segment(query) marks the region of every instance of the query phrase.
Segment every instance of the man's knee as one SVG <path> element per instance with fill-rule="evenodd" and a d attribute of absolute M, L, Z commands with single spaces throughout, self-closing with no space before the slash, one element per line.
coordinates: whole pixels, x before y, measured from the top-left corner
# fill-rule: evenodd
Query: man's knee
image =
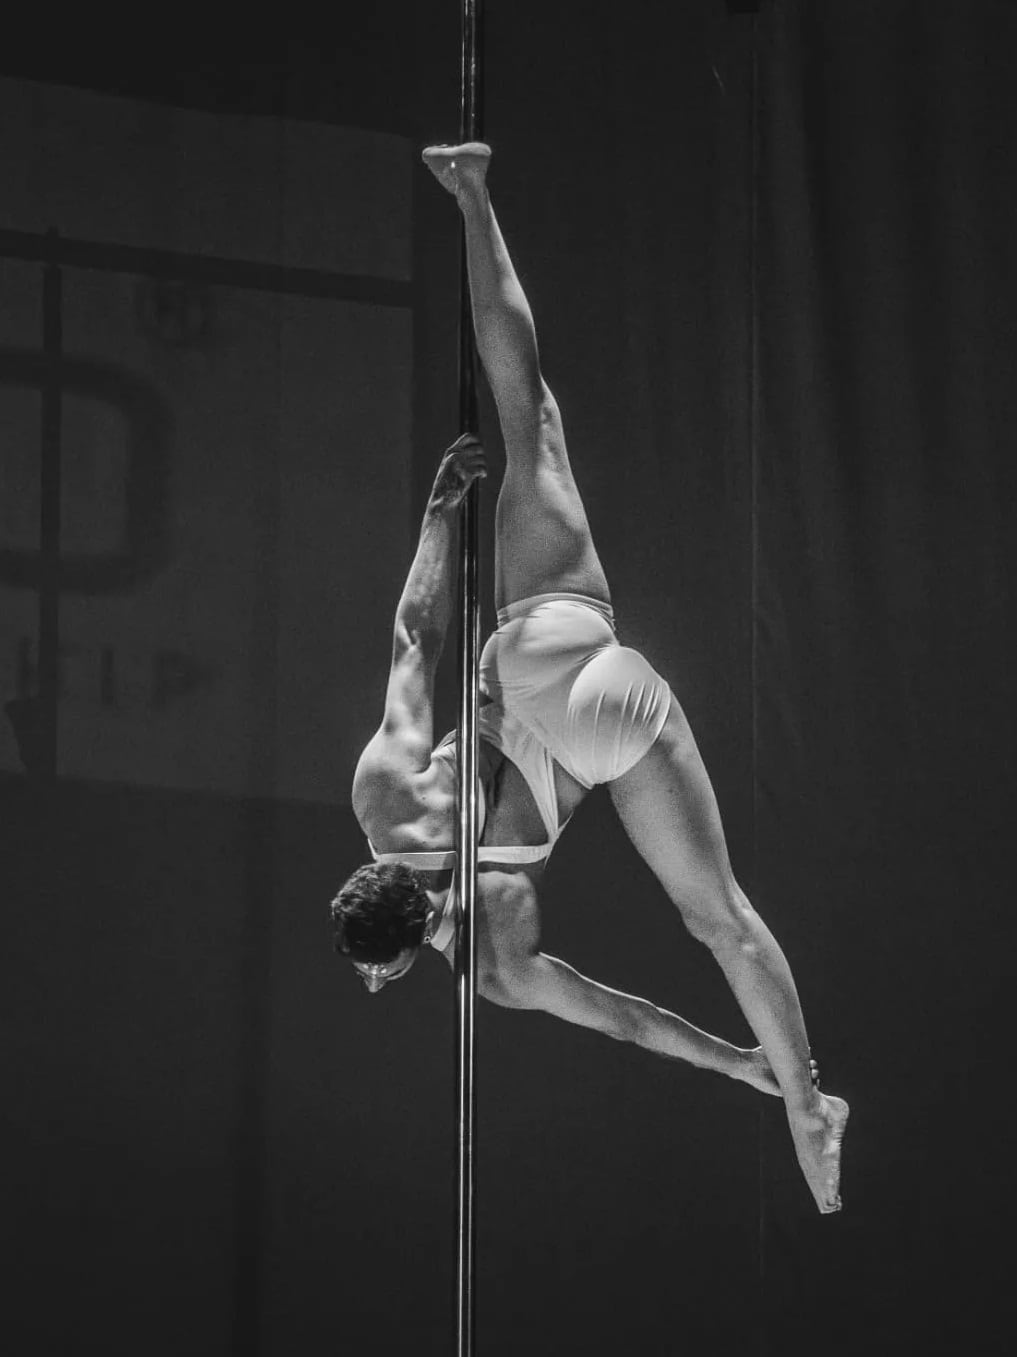
<path fill-rule="evenodd" d="M 540 442 L 544 428 L 553 423 L 552 410 L 548 403 L 549 398 L 554 403 L 538 366 L 519 365 L 513 370 L 505 370 L 495 388 L 496 404 L 510 462 L 514 452 L 531 456 Z"/>
<path fill-rule="evenodd" d="M 737 885 L 733 883 L 715 891 L 691 894 L 679 903 L 683 921 L 691 935 L 714 953 L 750 949 L 755 945 L 755 912 L 749 900 Z"/>
<path fill-rule="evenodd" d="M 496 397 L 508 461 L 508 470 L 532 471 L 538 468 L 567 464 L 563 427 L 558 404 L 538 369 L 532 372 L 518 372 L 512 380 L 504 381 Z"/>

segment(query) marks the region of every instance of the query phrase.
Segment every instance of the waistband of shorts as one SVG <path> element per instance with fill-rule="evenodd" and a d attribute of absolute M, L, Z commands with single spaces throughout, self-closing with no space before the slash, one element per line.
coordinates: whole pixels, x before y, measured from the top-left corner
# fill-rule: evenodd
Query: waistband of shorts
<path fill-rule="evenodd" d="M 540 594 L 516 601 L 497 611 L 497 617 L 499 628 L 520 617 L 527 615 L 543 604 L 554 602 L 569 602 L 587 607 L 600 615 L 614 628 L 615 624 L 613 609 L 609 603 L 580 594 L 565 592 L 554 592 Z"/>

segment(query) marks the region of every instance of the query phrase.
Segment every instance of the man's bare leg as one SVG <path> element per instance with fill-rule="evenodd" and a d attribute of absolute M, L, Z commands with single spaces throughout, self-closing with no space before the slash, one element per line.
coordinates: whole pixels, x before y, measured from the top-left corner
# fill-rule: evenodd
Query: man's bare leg
<path fill-rule="evenodd" d="M 635 846 L 659 878 L 693 934 L 711 948 L 780 1083 L 799 1160 L 821 1212 L 838 1210 L 840 1146 L 848 1105 L 813 1088 L 807 1036 L 793 979 L 782 951 L 733 879 L 712 787 L 678 703 L 659 742 L 632 772 L 610 786 L 615 806 Z M 497 403 L 509 461 L 498 510 L 499 543 L 512 543 L 512 551 L 499 551 L 499 605 L 536 593 L 569 590 L 609 600 L 608 589 L 569 463 L 556 404 L 542 377 L 532 315 L 496 221 L 486 185 L 490 148 L 478 143 L 453 148 L 433 147 L 424 152 L 424 161 L 458 203 L 464 217 L 474 319 L 479 352 Z"/>
<path fill-rule="evenodd" d="M 610 785 L 611 798 L 631 840 L 679 909 L 690 932 L 711 950 L 771 1065 L 782 1092 L 799 1163 L 821 1213 L 839 1210 L 840 1149 L 849 1109 L 844 1100 L 820 1093 L 813 1083 L 808 1040 L 794 980 L 781 948 L 734 879 L 714 793 L 691 731 L 677 701 L 673 699 L 667 725 L 652 750 L 628 773 Z"/>
<path fill-rule="evenodd" d="M 542 376 L 532 313 L 513 266 L 492 206 L 485 179 L 491 152 L 483 143 L 472 143 L 458 148 L 431 147 L 423 152 L 424 161 L 458 203 L 465 225 L 472 309 L 479 354 L 497 406 L 508 460 L 497 508 L 496 606 L 544 592 L 573 592 L 610 602 L 608 587 L 569 462 L 558 405 Z"/>

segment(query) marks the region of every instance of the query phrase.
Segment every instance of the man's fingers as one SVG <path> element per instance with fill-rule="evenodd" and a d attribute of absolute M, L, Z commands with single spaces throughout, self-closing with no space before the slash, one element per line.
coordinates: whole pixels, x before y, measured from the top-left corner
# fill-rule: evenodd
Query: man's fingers
<path fill-rule="evenodd" d="M 474 480 L 486 478 L 487 474 L 486 468 L 481 466 L 467 467 L 465 466 L 460 469 L 460 479 L 461 483 L 464 487 L 468 487 Z"/>
<path fill-rule="evenodd" d="M 478 447 L 460 451 L 455 460 L 457 469 L 460 474 L 471 479 L 477 477 L 483 477 L 487 475 L 486 458 L 482 448 Z"/>
<path fill-rule="evenodd" d="M 451 477 L 456 488 L 452 493 L 454 497 L 451 502 L 459 503 L 475 479 L 487 477 L 486 455 L 479 436 L 470 432 L 462 435 L 447 449 L 443 459 L 442 476 Z"/>
<path fill-rule="evenodd" d="M 449 452 L 455 451 L 469 447 L 481 447 L 481 441 L 478 435 L 471 433 L 465 433 L 458 438 L 448 449 Z"/>

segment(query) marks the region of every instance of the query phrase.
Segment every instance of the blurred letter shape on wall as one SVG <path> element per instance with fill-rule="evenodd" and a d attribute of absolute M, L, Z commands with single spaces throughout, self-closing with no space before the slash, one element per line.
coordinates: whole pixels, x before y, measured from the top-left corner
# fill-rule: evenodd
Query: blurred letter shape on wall
<path fill-rule="evenodd" d="M 0 164 L 13 191 L 0 205 L 0 227 L 23 255 L 0 263 L 0 699 L 26 695 L 34 684 L 43 265 L 28 258 L 49 227 L 84 247 L 62 269 L 62 544 L 60 768 L 62 775 L 223 793 L 330 801 L 344 799 L 358 750 L 375 723 L 388 652 L 388 626 L 409 554 L 411 318 L 407 303 L 393 302 L 392 282 L 408 282 L 410 151 L 401 138 L 259 118 L 222 118 L 23 82 L 0 80 Z M 0 767 L 20 767 L 13 733 L 0 730 Z M 342 298 L 343 278 L 355 279 L 354 301 Z"/>

